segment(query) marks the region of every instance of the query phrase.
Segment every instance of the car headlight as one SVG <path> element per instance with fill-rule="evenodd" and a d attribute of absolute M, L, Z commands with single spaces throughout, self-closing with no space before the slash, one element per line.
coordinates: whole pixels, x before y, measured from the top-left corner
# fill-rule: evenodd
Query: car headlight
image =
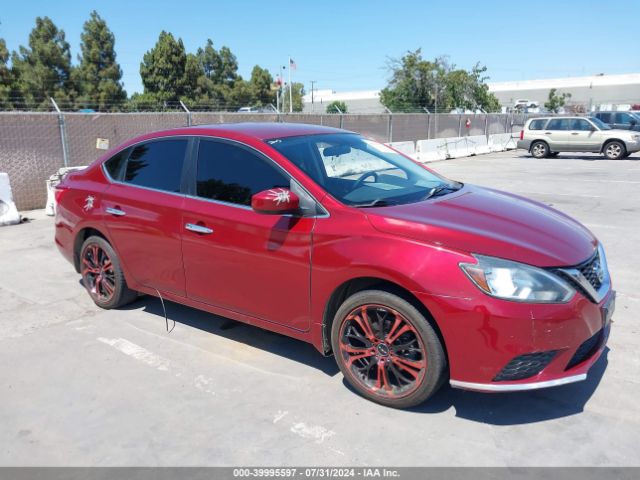
<path fill-rule="evenodd" d="M 575 289 L 570 286 L 567 282 L 555 275 L 542 269 L 520 263 L 497 258 L 480 255 L 473 255 L 477 260 L 477 264 L 461 263 L 460 267 L 478 288 L 487 294 L 499 298 L 514 301 L 536 303 L 564 303 L 569 301 L 575 293 Z"/>

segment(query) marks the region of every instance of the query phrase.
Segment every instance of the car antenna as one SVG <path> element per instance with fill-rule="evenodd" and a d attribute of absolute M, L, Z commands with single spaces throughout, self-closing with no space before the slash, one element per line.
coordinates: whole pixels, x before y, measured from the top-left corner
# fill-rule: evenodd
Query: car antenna
<path fill-rule="evenodd" d="M 166 330 L 169 334 L 175 327 L 175 320 L 172 319 L 173 323 L 171 330 L 169 330 L 168 322 L 168 318 L 163 298 L 159 291 L 155 288 L 154 288 L 161 302 L 162 307 L 164 316 L 165 318 Z"/>

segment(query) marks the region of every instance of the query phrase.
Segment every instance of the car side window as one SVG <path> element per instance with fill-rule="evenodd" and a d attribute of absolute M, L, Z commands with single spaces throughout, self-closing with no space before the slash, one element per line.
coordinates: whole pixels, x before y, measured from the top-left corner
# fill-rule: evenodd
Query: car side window
<path fill-rule="evenodd" d="M 611 113 L 599 113 L 595 116 L 605 123 L 612 123 Z"/>
<path fill-rule="evenodd" d="M 125 183 L 171 192 L 180 192 L 181 178 L 188 140 L 184 139 L 161 140 L 148 142 L 134 147 L 128 159 L 124 179 Z"/>
<path fill-rule="evenodd" d="M 107 172 L 112 179 L 118 181 L 122 179 L 123 168 L 125 164 L 130 151 L 130 149 L 126 148 L 109 159 L 104 162 L 104 165 Z"/>
<path fill-rule="evenodd" d="M 200 139 L 198 151 L 196 181 L 196 194 L 200 197 L 241 205 L 250 206 L 252 195 L 261 191 L 277 187 L 290 188 L 290 178 L 276 166 L 247 149 L 242 147 L 219 141 Z"/>
<path fill-rule="evenodd" d="M 592 127 L 590 123 L 586 120 L 582 119 L 574 119 L 572 122 L 571 130 L 586 131 L 591 131 Z"/>
<path fill-rule="evenodd" d="M 619 124 L 631 124 L 631 115 L 630 115 L 626 113 L 616 113 L 615 115 L 615 119 L 614 123 Z"/>
<path fill-rule="evenodd" d="M 550 120 L 547 126 L 546 130 L 569 130 L 571 126 L 570 123 L 571 123 L 570 119 L 553 119 L 551 120 Z"/>

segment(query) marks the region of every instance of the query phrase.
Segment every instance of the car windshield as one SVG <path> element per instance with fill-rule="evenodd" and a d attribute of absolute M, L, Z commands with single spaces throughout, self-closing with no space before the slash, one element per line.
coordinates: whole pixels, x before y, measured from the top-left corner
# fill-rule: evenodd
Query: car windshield
<path fill-rule="evenodd" d="M 595 124 L 600 130 L 609 130 L 612 128 L 611 127 L 603 122 L 599 119 L 595 117 L 591 117 L 593 118 L 590 118 L 591 122 Z"/>
<path fill-rule="evenodd" d="M 291 161 L 339 201 L 355 207 L 372 207 L 413 203 L 433 196 L 447 194 L 462 187 L 461 183 L 451 181 L 441 176 L 429 171 L 383 144 L 362 137 L 356 134 L 338 133 L 339 134 L 311 135 L 271 139 L 266 142 Z"/>

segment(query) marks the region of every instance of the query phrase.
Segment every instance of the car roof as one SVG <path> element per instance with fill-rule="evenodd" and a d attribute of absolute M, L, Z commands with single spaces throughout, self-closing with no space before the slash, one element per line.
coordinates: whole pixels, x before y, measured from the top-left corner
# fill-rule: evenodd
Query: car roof
<path fill-rule="evenodd" d="M 263 140 L 296 136 L 320 134 L 345 133 L 353 133 L 346 130 L 336 128 L 317 125 L 294 123 L 266 122 L 244 122 L 240 123 L 224 124 L 201 125 L 190 127 L 188 129 L 199 130 L 201 134 L 203 130 L 218 134 L 232 133 L 246 135 L 258 139 Z"/>
<path fill-rule="evenodd" d="M 589 118 L 581 115 L 569 116 L 563 115 L 561 116 L 537 117 L 531 118 L 527 121 L 540 120 L 561 119 L 587 119 Z"/>
<path fill-rule="evenodd" d="M 640 115 L 640 110 L 617 111 L 608 110 L 601 110 L 603 111 L 592 112 L 593 115 L 600 113 L 627 113 L 635 115 Z"/>

